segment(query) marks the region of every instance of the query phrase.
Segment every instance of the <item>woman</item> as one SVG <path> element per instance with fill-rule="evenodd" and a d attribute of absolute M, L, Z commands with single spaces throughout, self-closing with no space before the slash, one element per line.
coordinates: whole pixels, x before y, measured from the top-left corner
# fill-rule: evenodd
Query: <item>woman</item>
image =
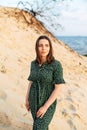
<path fill-rule="evenodd" d="M 28 78 L 29 82 L 28 88 L 26 96 L 26 101 L 25 105 L 28 111 L 29 110 L 31 109 L 32 116 L 34 121 L 33 126 L 33 130 L 48 130 L 48 126 L 52 119 L 53 115 L 55 111 L 57 101 L 57 97 L 60 89 L 63 83 L 65 83 L 64 79 L 63 78 L 63 70 L 60 62 L 56 60 L 55 59 L 53 56 L 53 51 L 52 44 L 50 40 L 47 36 L 41 36 L 37 39 L 36 44 L 36 48 L 35 46 L 36 52 L 36 58 L 35 60 L 31 62 L 31 67 L 30 74 Z"/>

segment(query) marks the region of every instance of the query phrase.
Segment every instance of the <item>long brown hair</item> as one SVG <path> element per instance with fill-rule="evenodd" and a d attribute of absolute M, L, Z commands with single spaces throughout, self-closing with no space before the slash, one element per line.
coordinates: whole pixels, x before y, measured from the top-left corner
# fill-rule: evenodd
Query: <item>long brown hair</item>
<path fill-rule="evenodd" d="M 41 36 L 36 40 L 36 44 L 35 48 L 36 52 L 36 59 L 40 64 L 41 62 L 40 56 L 38 50 L 39 42 L 41 39 L 45 39 L 48 40 L 50 48 L 49 53 L 47 56 L 47 60 L 46 58 L 47 62 L 47 63 L 51 63 L 54 59 L 53 54 L 53 49 L 51 41 L 47 36 L 43 35 Z"/>

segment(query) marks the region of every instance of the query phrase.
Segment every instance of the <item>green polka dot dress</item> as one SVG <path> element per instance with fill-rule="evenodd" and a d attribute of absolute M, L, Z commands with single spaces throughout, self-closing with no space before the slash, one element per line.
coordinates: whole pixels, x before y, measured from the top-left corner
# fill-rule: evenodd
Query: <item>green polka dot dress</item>
<path fill-rule="evenodd" d="M 30 89 L 29 98 L 30 107 L 32 116 L 34 121 L 33 124 L 33 130 L 48 130 L 49 123 L 51 122 L 53 115 L 55 111 L 57 100 L 55 100 L 51 106 L 50 106 L 45 114 L 42 118 L 38 118 L 36 117 L 36 113 L 40 107 L 44 105 L 44 104 L 47 100 L 51 94 L 54 89 L 54 85 L 57 84 L 65 83 L 64 79 L 63 78 L 63 70 L 60 62 L 56 60 L 53 60 L 53 62 L 49 64 L 47 63 L 42 64 L 42 66 L 39 66 L 38 62 L 36 61 L 38 60 L 35 60 L 31 62 L 31 67 L 30 74 L 28 78 L 28 80 L 33 81 Z"/>

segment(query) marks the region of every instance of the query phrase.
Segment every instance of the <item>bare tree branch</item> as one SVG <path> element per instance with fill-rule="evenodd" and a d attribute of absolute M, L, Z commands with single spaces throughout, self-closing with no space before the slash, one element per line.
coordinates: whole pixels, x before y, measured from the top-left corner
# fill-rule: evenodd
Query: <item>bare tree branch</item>
<path fill-rule="evenodd" d="M 19 8 L 23 9 L 27 11 L 35 17 L 46 26 L 46 27 L 49 31 L 53 32 L 53 30 L 56 31 L 58 31 L 59 28 L 63 28 L 62 26 L 58 21 L 58 20 L 61 15 L 61 10 L 62 10 L 69 5 L 69 3 L 73 0 L 30 0 L 29 2 L 29 0 L 25 2 L 19 1 L 17 5 L 17 8 Z"/>

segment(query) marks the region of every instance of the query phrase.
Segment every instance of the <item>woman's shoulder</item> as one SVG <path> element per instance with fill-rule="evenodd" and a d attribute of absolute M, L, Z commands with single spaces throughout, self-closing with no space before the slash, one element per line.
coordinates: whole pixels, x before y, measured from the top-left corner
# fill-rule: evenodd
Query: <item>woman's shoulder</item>
<path fill-rule="evenodd" d="M 31 64 L 35 64 L 35 60 L 33 60 L 32 59 Z"/>
<path fill-rule="evenodd" d="M 32 59 L 31 64 L 33 64 L 37 61 L 35 60 L 33 60 Z"/>
<path fill-rule="evenodd" d="M 37 60 L 36 59 L 31 61 L 31 65 L 36 65 L 37 64 Z"/>
<path fill-rule="evenodd" d="M 52 67 L 53 65 L 54 70 L 57 69 L 62 69 L 62 65 L 60 61 L 55 59 L 54 60 L 52 63 Z"/>
<path fill-rule="evenodd" d="M 55 59 L 54 59 L 52 64 L 55 66 L 57 65 L 61 65 L 61 62 L 59 60 Z"/>

